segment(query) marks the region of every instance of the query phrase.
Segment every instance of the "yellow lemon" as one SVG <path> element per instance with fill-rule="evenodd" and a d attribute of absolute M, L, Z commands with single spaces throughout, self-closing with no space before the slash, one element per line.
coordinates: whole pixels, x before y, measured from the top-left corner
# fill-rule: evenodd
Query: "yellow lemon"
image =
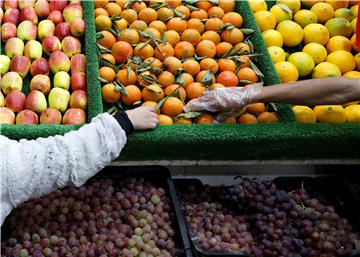
<path fill-rule="evenodd" d="M 329 32 L 331 37 L 338 35 L 342 35 L 343 36 L 348 37 L 353 33 L 351 23 L 347 20 L 343 18 L 333 18 L 329 20 L 328 20 L 325 25 Z"/>
<path fill-rule="evenodd" d="M 300 0 L 277 0 L 277 4 L 283 4 L 287 5 L 294 15 L 297 11 L 299 11 L 301 7 L 301 3 Z"/>
<path fill-rule="evenodd" d="M 268 51 L 273 63 L 276 63 L 281 61 L 285 61 L 286 57 L 286 53 L 285 52 L 281 47 L 275 46 L 270 46 L 269 48 L 268 46 Z"/>
<path fill-rule="evenodd" d="M 356 44 L 356 35 L 354 34 L 351 38 L 352 47 L 353 51 L 358 52 L 360 51 L 360 46 L 359 48 Z"/>
<path fill-rule="evenodd" d="M 294 16 L 294 21 L 300 25 L 300 26 L 304 28 L 306 26 L 313 23 L 317 23 L 317 16 L 312 12 L 308 10 L 299 10 Z"/>
<path fill-rule="evenodd" d="M 315 114 L 318 122 L 325 123 L 344 123 L 346 122 L 346 118 L 345 109 L 340 105 L 319 105 L 321 106 L 316 106 L 314 109 Z"/>
<path fill-rule="evenodd" d="M 356 65 L 356 70 L 360 71 L 360 53 L 358 53 L 354 56 L 354 60 Z"/>
<path fill-rule="evenodd" d="M 297 105 L 292 107 L 293 112 L 296 118 L 297 122 L 302 123 L 316 123 L 316 117 L 314 112 L 310 107 L 306 106 L 301 106 Z"/>
<path fill-rule="evenodd" d="M 334 14 L 335 14 L 335 18 L 344 18 L 350 22 L 351 21 L 356 17 L 352 11 L 353 10 L 351 10 L 347 8 L 341 8 L 337 10 L 336 10 Z"/>
<path fill-rule="evenodd" d="M 322 45 L 325 45 L 328 41 L 330 36 L 329 35 L 328 29 L 324 26 L 320 24 L 308 24 L 304 29 L 304 42 L 305 44 L 312 43 L 318 43 Z"/>
<path fill-rule="evenodd" d="M 335 16 L 333 7 L 329 4 L 320 2 L 321 3 L 316 3 L 316 4 L 312 6 L 310 10 L 317 16 L 319 24 L 320 23 L 324 23 Z"/>
<path fill-rule="evenodd" d="M 267 10 L 267 5 L 265 1 L 263 0 L 248 0 L 248 2 L 253 13 L 255 13 L 261 10 L 267 11 L 265 10 Z"/>
<path fill-rule="evenodd" d="M 288 62 L 292 63 L 297 69 L 300 77 L 304 77 L 310 75 L 313 70 L 315 66 L 315 64 L 313 58 L 308 54 L 304 52 L 297 52 L 292 54 L 291 54 L 288 59 Z"/>
<path fill-rule="evenodd" d="M 270 10 L 270 11 L 276 18 L 277 23 L 278 23 L 285 20 L 292 20 L 292 12 L 288 9 L 290 8 L 284 8 L 284 6 L 282 5 L 274 5 Z M 290 11 L 287 11 L 288 10 Z"/>
<path fill-rule="evenodd" d="M 295 66 L 291 63 L 286 61 L 281 61 L 274 64 L 275 68 L 282 82 L 285 83 L 296 81 L 297 81 L 298 77 L 299 76 L 298 71 Z"/>
<path fill-rule="evenodd" d="M 345 113 L 347 122 L 351 123 L 360 122 L 360 105 L 350 105 L 345 108 Z"/>
<path fill-rule="evenodd" d="M 302 29 L 301 26 L 296 23 L 292 21 L 285 20 L 277 25 L 276 30 L 280 32 L 283 38 L 284 44 L 286 46 L 295 46 L 299 44 L 303 39 L 304 34 Z"/>
<path fill-rule="evenodd" d="M 330 4 L 334 9 L 335 10 L 342 8 L 345 8 L 349 5 L 349 1 L 345 0 L 326 0 L 326 2 Z"/>
<path fill-rule="evenodd" d="M 353 13 L 354 17 L 357 17 L 358 15 L 358 4 L 354 4 L 356 5 L 351 6 L 351 8 L 350 8 Z"/>
<path fill-rule="evenodd" d="M 356 31 L 357 18 L 355 18 L 351 21 L 351 26 L 354 34 Z"/>
<path fill-rule="evenodd" d="M 327 62 L 323 62 L 315 66 L 315 67 L 312 74 L 312 78 L 319 78 L 332 77 L 341 76 L 341 72 L 339 68 L 334 64 Z"/>
<path fill-rule="evenodd" d="M 327 62 L 335 64 L 340 70 L 342 74 L 346 73 L 346 72 L 354 70 L 356 65 L 352 54 L 349 52 L 342 50 L 337 50 L 328 55 L 326 60 Z"/>
<path fill-rule="evenodd" d="M 306 45 L 305 45 L 303 49 L 303 52 L 308 53 L 313 59 L 316 65 L 326 60 L 327 55 L 327 51 L 323 45 L 316 43 L 310 43 Z"/>
<path fill-rule="evenodd" d="M 281 33 L 275 30 L 267 30 L 263 32 L 262 31 L 262 36 L 264 40 L 267 47 L 271 46 L 275 46 L 282 47 L 283 45 L 283 39 Z"/>
<path fill-rule="evenodd" d="M 347 73 L 343 74 L 343 77 L 348 78 L 360 78 L 360 72 L 358 71 L 348 71 L 350 72 L 345 72 Z"/>
<path fill-rule="evenodd" d="M 347 38 L 343 36 L 335 36 L 331 38 L 330 38 L 326 46 L 328 53 L 331 53 L 338 50 L 344 50 L 350 52 L 352 48 L 352 46 L 351 41 Z"/>
<path fill-rule="evenodd" d="M 255 15 L 254 14 L 256 21 L 261 31 L 265 31 L 270 29 L 274 29 L 276 25 L 276 18 L 273 14 L 268 11 L 263 11 L 263 10 L 256 12 Z"/>

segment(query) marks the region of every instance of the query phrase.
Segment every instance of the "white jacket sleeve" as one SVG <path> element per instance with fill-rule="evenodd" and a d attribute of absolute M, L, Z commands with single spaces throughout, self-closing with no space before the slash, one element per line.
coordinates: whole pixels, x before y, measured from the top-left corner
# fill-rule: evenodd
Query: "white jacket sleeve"
<path fill-rule="evenodd" d="M 20 203 L 35 197 L 39 197 L 56 189 L 69 185 L 81 186 L 89 179 L 119 155 L 126 142 L 126 135 L 124 131 L 118 123 L 111 115 L 104 113 L 93 119 L 91 123 L 84 126 L 78 130 L 70 132 L 62 136 L 57 136 L 46 138 L 40 138 L 36 140 L 24 140 L 18 141 L 10 140 L 4 137 L 0 137 L 2 155 L 0 160 L 2 168 L 1 173 L 1 223 L 9 213 L 8 206 L 15 207 Z"/>

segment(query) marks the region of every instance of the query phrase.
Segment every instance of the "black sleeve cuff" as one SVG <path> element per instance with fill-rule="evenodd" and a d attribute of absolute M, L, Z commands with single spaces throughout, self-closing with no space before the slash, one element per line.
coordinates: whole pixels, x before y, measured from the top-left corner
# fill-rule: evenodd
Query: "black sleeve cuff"
<path fill-rule="evenodd" d="M 127 114 L 123 111 L 121 112 L 117 112 L 114 116 L 114 117 L 118 122 L 122 128 L 126 133 L 126 136 L 134 131 L 134 127 Z"/>

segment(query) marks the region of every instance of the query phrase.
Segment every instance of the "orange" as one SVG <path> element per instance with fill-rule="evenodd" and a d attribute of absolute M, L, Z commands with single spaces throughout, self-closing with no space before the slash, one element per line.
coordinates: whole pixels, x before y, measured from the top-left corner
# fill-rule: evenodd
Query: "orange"
<path fill-rule="evenodd" d="M 279 118 L 273 113 L 268 112 L 264 112 L 257 117 L 259 123 L 267 123 L 278 122 L 279 120 Z"/>
<path fill-rule="evenodd" d="M 149 24 L 149 27 L 154 28 L 160 32 L 162 35 L 167 29 L 167 27 L 165 23 L 161 21 L 157 20 L 152 22 Z"/>
<path fill-rule="evenodd" d="M 100 8 L 105 7 L 105 5 L 110 1 L 108 0 L 94 0 L 94 7 L 96 8 Z"/>
<path fill-rule="evenodd" d="M 164 98 L 164 92 L 159 85 L 151 84 L 151 85 L 145 86 L 142 91 L 142 97 L 144 101 L 151 101 L 158 102 L 162 99 Z"/>
<path fill-rule="evenodd" d="M 191 59 L 184 61 L 182 65 L 184 70 L 193 76 L 197 75 L 200 71 L 200 64 L 196 61 L 192 59 Z"/>
<path fill-rule="evenodd" d="M 137 78 L 137 77 L 136 73 L 132 70 L 130 70 L 130 76 L 128 75 L 128 71 L 125 67 L 125 69 L 121 69 L 117 74 L 117 78 L 120 83 L 125 86 L 130 85 L 136 84 Z"/>
<path fill-rule="evenodd" d="M 221 32 L 221 38 L 225 41 L 230 43 L 233 45 L 235 45 L 243 41 L 244 40 L 244 36 L 240 29 L 236 28 L 232 28 L 234 29 L 228 30 L 227 29 Z"/>
<path fill-rule="evenodd" d="M 197 74 L 196 79 L 197 82 L 203 83 L 203 81 L 205 74 L 209 71 L 202 70 L 204 71 L 201 71 Z M 211 81 L 211 85 L 212 84 L 216 82 L 216 79 L 214 75 L 212 75 Z"/>
<path fill-rule="evenodd" d="M 116 103 L 120 100 L 121 94 L 117 89 L 116 91 L 116 86 L 113 84 L 107 84 L 102 87 L 102 97 L 104 101 L 105 102 L 110 104 L 115 103 Z"/>
<path fill-rule="evenodd" d="M 120 19 L 116 21 L 115 22 L 119 28 L 121 30 L 127 28 L 128 24 L 127 20 L 126 20 L 123 18 Z"/>
<path fill-rule="evenodd" d="M 95 18 L 95 23 L 97 31 L 109 30 L 111 28 L 112 24 L 111 20 L 108 16 L 102 15 L 100 15 Z"/>
<path fill-rule="evenodd" d="M 297 105 L 292 107 L 292 110 L 296 118 L 297 122 L 302 123 L 316 123 L 316 117 L 314 112 L 310 107 L 306 106 L 301 106 Z"/>
<path fill-rule="evenodd" d="M 192 124 L 192 120 L 188 118 L 184 117 L 185 115 L 184 113 L 180 113 L 182 114 L 177 114 L 179 115 L 175 116 L 174 120 L 175 120 L 174 124 L 188 125 Z"/>
<path fill-rule="evenodd" d="M 202 34 L 201 39 L 204 40 L 208 40 L 212 41 L 215 45 L 219 44 L 221 42 L 221 38 L 219 34 L 217 32 L 213 31 L 206 31 L 206 32 Z"/>
<path fill-rule="evenodd" d="M 189 100 L 200 97 L 206 90 L 206 87 L 201 84 L 202 83 L 196 82 L 192 82 L 194 83 L 191 83 L 185 88 L 186 92 L 186 99 Z"/>
<path fill-rule="evenodd" d="M 131 57 L 133 56 L 133 51 L 132 46 L 127 42 L 123 41 L 119 41 L 114 44 L 113 45 L 111 49 L 112 53 L 113 57 L 114 56 L 117 63 L 120 64 L 124 63 L 127 60 L 128 56 Z"/>
<path fill-rule="evenodd" d="M 158 82 L 165 88 L 175 83 L 175 79 L 174 74 L 168 71 L 163 71 L 157 78 Z"/>
<path fill-rule="evenodd" d="M 218 5 L 219 7 L 223 9 L 225 13 L 232 12 L 235 10 L 235 0 L 219 0 Z"/>
<path fill-rule="evenodd" d="M 151 8 L 145 8 L 141 10 L 138 15 L 138 19 L 145 21 L 148 25 L 149 24 L 154 21 L 157 20 L 157 15 L 158 17 L 157 11 Z"/>
<path fill-rule="evenodd" d="M 209 18 L 208 17 L 208 13 L 205 11 L 201 9 L 199 10 L 195 10 L 191 12 L 190 18 L 196 18 L 201 20 Z"/>
<path fill-rule="evenodd" d="M 96 8 L 94 11 L 94 16 L 95 18 L 101 15 L 109 16 L 109 13 L 103 8 Z"/>
<path fill-rule="evenodd" d="M 200 66 L 201 70 L 211 70 L 214 74 L 218 71 L 219 67 L 217 62 L 214 59 L 210 58 L 205 58 L 200 61 Z"/>
<path fill-rule="evenodd" d="M 250 104 L 246 106 L 246 111 L 249 113 L 253 114 L 258 115 L 264 112 L 265 112 L 265 104 L 263 103 L 252 103 L 254 104 Z"/>
<path fill-rule="evenodd" d="M 236 75 L 233 72 L 229 71 L 223 71 L 218 75 L 217 79 L 217 83 L 223 84 L 226 87 L 236 87 L 238 84 L 238 79 Z"/>
<path fill-rule="evenodd" d="M 208 11 L 208 15 L 210 18 L 215 17 L 221 19 L 224 15 L 224 10 L 221 8 L 217 6 L 215 6 L 211 7 Z"/>
<path fill-rule="evenodd" d="M 172 125 L 173 123 L 173 122 L 172 118 L 166 115 L 162 114 L 158 114 L 158 124 L 161 125 Z"/>
<path fill-rule="evenodd" d="M 220 72 L 224 71 L 228 71 L 235 72 L 236 67 L 236 63 L 233 60 L 229 59 L 219 59 L 218 64 Z"/>
<path fill-rule="evenodd" d="M 203 1 L 198 2 L 194 5 L 197 7 L 205 11 L 209 11 L 207 10 L 213 6 L 211 2 L 207 0 L 203 0 Z"/>
<path fill-rule="evenodd" d="M 184 19 L 187 20 L 189 19 L 190 15 L 190 9 L 187 7 L 182 5 L 177 7 L 176 6 L 175 10 L 181 13 L 185 16 Z"/>
<path fill-rule="evenodd" d="M 164 68 L 171 72 L 171 73 L 175 74 L 177 70 L 182 68 L 182 64 L 180 60 L 178 58 L 170 56 L 170 57 L 165 58 L 164 63 L 163 61 Z"/>
<path fill-rule="evenodd" d="M 238 71 L 237 76 L 239 80 L 248 80 L 252 82 L 252 83 L 256 83 L 258 81 L 258 77 L 254 70 L 248 67 L 244 67 L 246 68 L 242 68 Z"/>
<path fill-rule="evenodd" d="M 150 66 L 158 68 L 162 68 L 162 63 L 159 59 L 152 57 L 148 57 L 150 58 L 147 58 L 143 61 L 146 62 L 144 61 L 149 61 L 151 62 Z"/>
<path fill-rule="evenodd" d="M 103 37 L 102 39 L 98 39 L 97 42 L 98 43 L 102 46 L 108 49 L 111 49 L 112 45 L 116 42 L 116 38 L 115 37 L 111 32 L 107 31 L 102 31 L 98 33 L 101 33 Z"/>
<path fill-rule="evenodd" d="M 100 78 L 101 78 L 109 82 L 113 82 L 114 81 L 116 77 L 116 73 L 112 68 L 108 67 L 104 67 L 106 66 L 99 68 L 99 74 Z"/>
<path fill-rule="evenodd" d="M 217 88 L 224 88 L 225 86 L 219 83 L 216 83 L 212 84 L 209 88 L 209 90 L 213 90 Z"/>
<path fill-rule="evenodd" d="M 180 40 L 180 35 L 174 30 L 169 30 L 165 32 L 165 41 L 169 43 L 174 47 Z"/>
<path fill-rule="evenodd" d="M 156 76 L 152 73 L 148 71 L 146 71 L 141 73 L 140 73 L 137 78 L 138 85 L 142 86 L 151 84 L 153 82 L 150 82 L 147 80 L 145 78 L 150 76 L 156 80 Z"/>
<path fill-rule="evenodd" d="M 186 98 L 186 92 L 184 88 L 177 84 L 173 84 L 165 88 L 164 92 L 166 96 L 173 95 L 171 96 L 178 97 L 178 99 L 180 94 L 182 100 L 184 101 Z"/>
<path fill-rule="evenodd" d="M 161 35 L 159 31 L 154 28 L 149 28 L 149 27 L 145 29 L 144 28 L 143 33 L 147 34 L 152 38 L 160 39 L 161 37 Z M 145 37 L 140 34 L 140 38 L 142 42 L 144 42 L 148 41 L 149 38 Z"/>
<path fill-rule="evenodd" d="M 132 10 L 133 9 L 138 13 L 142 10 L 146 8 L 147 7 L 145 3 L 143 2 L 134 2 L 131 6 Z"/>
<path fill-rule="evenodd" d="M 158 15 L 158 19 L 163 22 L 166 22 L 170 17 L 174 16 L 174 14 L 172 10 L 166 7 L 163 7 L 157 10 Z"/>
<path fill-rule="evenodd" d="M 194 47 L 191 43 L 184 41 L 179 41 L 181 42 L 177 43 L 174 49 L 175 51 L 175 56 L 180 59 L 192 57 L 194 55 L 195 51 Z"/>
<path fill-rule="evenodd" d="M 175 52 L 174 49 L 170 43 L 162 43 L 156 46 L 155 51 L 154 56 L 161 61 L 163 61 L 166 57 L 173 56 Z"/>
<path fill-rule="evenodd" d="M 121 7 L 123 9 L 125 9 L 125 5 L 127 4 L 128 0 L 116 0 L 115 3 Z"/>
<path fill-rule="evenodd" d="M 196 47 L 196 52 L 198 56 L 205 57 L 213 58 L 216 54 L 216 47 L 214 43 L 212 41 L 208 40 L 201 40 Z"/>
<path fill-rule="evenodd" d="M 179 17 L 174 17 L 169 20 L 167 24 L 167 29 L 170 30 L 175 30 L 175 31 L 180 33 L 186 30 L 187 28 L 187 22 Z"/>
<path fill-rule="evenodd" d="M 145 22 L 141 20 L 137 20 L 133 22 L 132 22 L 129 27 L 131 29 L 142 31 L 146 29 L 148 27 L 146 23 L 147 22 Z"/>
<path fill-rule="evenodd" d="M 165 1 L 171 5 L 169 6 L 173 6 L 171 7 L 175 8 L 179 6 L 182 5 L 182 0 L 167 0 Z"/>
<path fill-rule="evenodd" d="M 236 120 L 235 117 L 230 117 L 228 118 L 222 123 L 227 124 L 236 124 Z"/>
<path fill-rule="evenodd" d="M 240 67 L 241 68 L 250 67 L 250 58 L 247 56 L 240 56 L 239 59 L 240 64 L 241 62 Z"/>
<path fill-rule="evenodd" d="M 154 51 L 153 47 L 149 44 L 144 43 L 140 43 L 134 48 L 134 52 L 135 56 L 139 56 L 142 60 L 146 60 L 145 59 L 153 56 L 154 55 Z"/>
<path fill-rule="evenodd" d="M 243 124 L 257 124 L 258 122 L 257 118 L 254 115 L 246 113 L 246 114 L 241 115 L 238 120 L 238 123 Z"/>
<path fill-rule="evenodd" d="M 120 15 L 122 10 L 120 6 L 115 3 L 111 2 L 107 4 L 106 3 L 105 9 L 109 14 L 109 16 L 118 16 Z"/>
<path fill-rule="evenodd" d="M 207 114 L 204 114 L 200 116 L 196 119 L 196 124 L 213 124 L 213 117 L 211 115 Z"/>
<path fill-rule="evenodd" d="M 205 23 L 205 30 L 208 31 L 218 31 L 223 24 L 222 20 L 218 18 L 214 17 L 215 18 L 209 18 Z"/>
<path fill-rule="evenodd" d="M 222 42 L 217 45 L 216 46 L 216 56 L 220 58 L 225 55 L 231 51 L 233 47 L 232 44 L 231 44 L 227 42 Z"/>
<path fill-rule="evenodd" d="M 122 102 L 127 105 L 131 105 L 137 102 L 141 101 L 142 95 L 140 90 L 137 86 L 133 85 L 129 85 L 125 87 L 125 90 L 127 94 L 122 94 L 121 99 Z"/>
<path fill-rule="evenodd" d="M 225 16 L 222 17 L 222 21 L 225 25 L 225 23 L 229 23 L 238 28 L 242 28 L 241 27 L 243 23 L 243 19 L 242 17 L 239 13 L 233 12 L 229 12 L 223 15 Z"/>
<path fill-rule="evenodd" d="M 142 106 L 148 106 L 155 107 L 157 104 L 157 102 L 151 101 L 147 101 L 143 102 Z M 156 111 L 157 114 L 160 114 L 160 110 L 158 108 Z"/>
<path fill-rule="evenodd" d="M 186 41 L 190 43 L 194 46 L 195 46 L 201 41 L 201 37 L 200 33 L 196 30 L 192 29 L 186 29 L 181 35 L 181 39 L 182 41 Z"/>
<path fill-rule="evenodd" d="M 191 19 L 187 21 L 187 28 L 189 29 L 193 29 L 197 31 L 201 34 L 204 32 L 205 28 L 204 24 L 203 23 L 200 19 L 195 18 L 191 18 Z"/>
<path fill-rule="evenodd" d="M 194 82 L 194 80 L 193 76 L 188 73 L 183 73 L 180 75 L 179 76 L 177 80 L 177 83 L 182 85 L 185 88 L 190 84 Z"/>
<path fill-rule="evenodd" d="M 107 60 L 109 62 L 115 65 L 116 63 L 116 61 L 113 55 L 108 53 L 104 53 L 106 54 L 101 54 L 101 59 Z"/>
<path fill-rule="evenodd" d="M 135 10 L 131 9 L 126 9 L 122 11 L 120 16 L 128 22 L 128 24 L 130 24 L 139 18 L 138 17 L 138 16 Z"/>
<path fill-rule="evenodd" d="M 183 102 L 179 99 L 175 97 L 169 96 L 171 97 L 167 97 L 160 109 L 162 113 L 171 117 L 175 116 L 183 112 Z"/>
<path fill-rule="evenodd" d="M 133 45 L 138 43 L 140 39 L 139 34 L 135 29 L 126 28 L 126 29 L 121 30 L 119 35 L 118 37 L 118 41 L 124 41 L 128 42 L 128 43 Z"/>
<path fill-rule="evenodd" d="M 237 44 L 236 44 L 233 49 L 234 49 L 234 51 L 246 52 L 251 53 L 251 50 L 249 45 L 245 43 L 241 42 Z"/>

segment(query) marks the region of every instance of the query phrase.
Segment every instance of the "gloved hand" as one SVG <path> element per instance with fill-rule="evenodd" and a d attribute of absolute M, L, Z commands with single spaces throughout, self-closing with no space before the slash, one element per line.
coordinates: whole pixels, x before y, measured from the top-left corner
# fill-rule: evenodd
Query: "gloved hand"
<path fill-rule="evenodd" d="M 184 110 L 185 112 L 202 111 L 216 112 L 220 113 L 215 117 L 215 122 L 221 122 L 228 118 L 233 116 L 239 112 L 247 105 L 253 103 L 254 97 L 260 93 L 264 83 L 257 83 L 248 88 L 240 87 L 236 87 L 218 88 L 214 90 L 205 92 L 198 98 L 190 101 L 185 105 Z"/>

